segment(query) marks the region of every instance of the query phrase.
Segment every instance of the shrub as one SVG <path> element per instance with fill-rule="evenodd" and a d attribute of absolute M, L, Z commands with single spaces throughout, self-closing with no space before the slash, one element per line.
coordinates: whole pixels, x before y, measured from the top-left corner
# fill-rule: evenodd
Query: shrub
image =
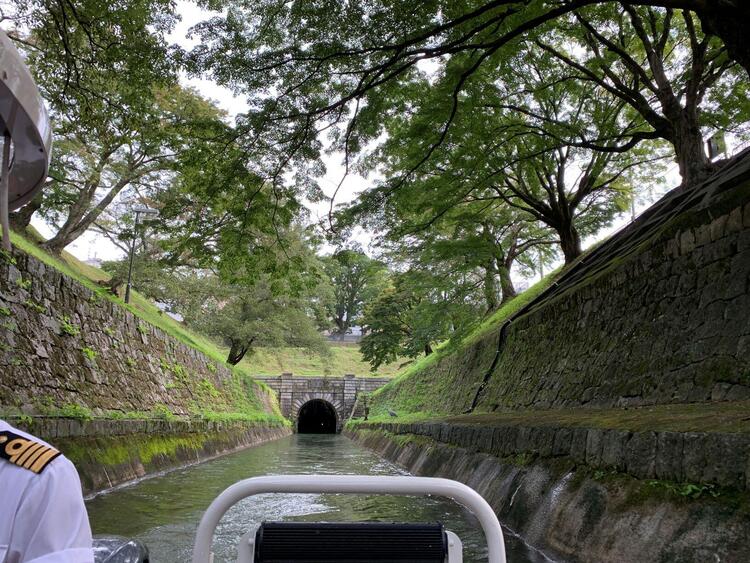
<path fill-rule="evenodd" d="M 80 328 L 74 325 L 71 321 L 69 316 L 58 317 L 58 321 L 60 324 L 60 328 L 63 334 L 71 336 L 76 336 L 80 334 Z"/>
<path fill-rule="evenodd" d="M 81 351 L 89 360 L 93 361 L 97 357 L 98 353 L 97 351 L 91 348 L 87 347 L 82 347 Z"/>
<path fill-rule="evenodd" d="M 57 415 L 64 418 L 71 418 L 83 421 L 89 421 L 93 419 L 92 413 L 87 407 L 73 403 L 65 405 L 58 410 Z"/>

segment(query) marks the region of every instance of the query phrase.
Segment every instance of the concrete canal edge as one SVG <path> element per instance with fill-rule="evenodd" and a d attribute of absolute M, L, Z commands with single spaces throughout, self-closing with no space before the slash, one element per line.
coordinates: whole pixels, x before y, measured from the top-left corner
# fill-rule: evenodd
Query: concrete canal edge
<path fill-rule="evenodd" d="M 235 422 L 144 420 L 103 420 L 83 421 L 59 418 L 35 418 L 31 425 L 12 420 L 8 422 L 35 434 L 55 446 L 75 464 L 80 476 L 85 496 L 149 475 L 190 465 L 290 435 L 292 431 L 290 427 L 265 423 Z"/>
<path fill-rule="evenodd" d="M 533 546 L 560 560 L 575 562 L 628 563 L 635 561 L 683 562 L 714 561 L 733 563 L 750 561 L 750 518 L 748 514 L 748 493 L 745 489 L 671 481 L 664 479 L 640 479 L 616 469 L 597 469 L 569 455 L 543 457 L 533 451 L 508 455 L 486 453 L 478 441 L 482 433 L 452 431 L 449 424 L 361 424 L 344 432 L 351 439 L 417 475 L 443 477 L 457 480 L 471 486 L 487 499 L 503 523 Z M 444 427 L 442 436 L 465 437 L 465 444 L 446 442 L 433 435 L 434 426 Z"/>

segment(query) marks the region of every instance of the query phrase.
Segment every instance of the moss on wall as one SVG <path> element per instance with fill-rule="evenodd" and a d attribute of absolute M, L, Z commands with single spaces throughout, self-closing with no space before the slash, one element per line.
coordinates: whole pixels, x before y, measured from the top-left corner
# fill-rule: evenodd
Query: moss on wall
<path fill-rule="evenodd" d="M 510 324 L 497 362 L 493 364 L 500 342 L 500 327 L 513 311 L 499 311 L 476 333 L 458 343 L 451 344 L 412 367 L 372 395 L 371 412 L 374 419 L 388 419 L 390 409 L 400 417 L 417 414 L 423 418 L 466 412 L 480 389 L 477 412 L 529 409 L 627 407 L 659 404 L 750 399 L 750 318 L 742 312 L 750 309 L 750 182 L 746 179 L 712 195 L 695 208 L 672 217 L 625 255 L 616 255 L 584 279 Z M 544 289 L 537 285 L 511 302 L 511 309 L 520 309 L 519 304 Z"/>
<path fill-rule="evenodd" d="M 206 460 L 216 456 L 287 435 L 292 431 L 286 426 L 273 426 L 232 423 L 213 430 L 173 433 L 138 433 L 123 435 L 73 436 L 55 440 L 54 445 L 75 464 L 81 478 L 84 493 L 90 493 L 157 472 Z"/>

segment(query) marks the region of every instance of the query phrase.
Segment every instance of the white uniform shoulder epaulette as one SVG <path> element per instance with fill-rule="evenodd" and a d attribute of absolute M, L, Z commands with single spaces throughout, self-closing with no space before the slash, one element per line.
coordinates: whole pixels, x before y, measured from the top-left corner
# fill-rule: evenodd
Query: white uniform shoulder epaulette
<path fill-rule="evenodd" d="M 8 462 L 29 470 L 37 474 L 41 473 L 49 464 L 52 461 L 60 455 L 59 451 L 48 445 L 25 436 L 20 435 L 10 431 L 5 430 L 0 432 L 0 459 L 4 459 Z"/>

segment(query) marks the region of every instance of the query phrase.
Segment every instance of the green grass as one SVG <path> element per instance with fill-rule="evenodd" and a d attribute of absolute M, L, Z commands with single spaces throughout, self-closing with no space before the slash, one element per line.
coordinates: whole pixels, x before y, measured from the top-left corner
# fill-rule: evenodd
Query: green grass
<path fill-rule="evenodd" d="M 388 420 L 387 408 L 392 408 L 402 416 L 412 413 L 424 417 L 426 413 L 434 414 L 434 405 L 445 404 L 445 396 L 451 396 L 456 391 L 456 387 L 467 383 L 448 380 L 443 371 L 453 371 L 441 369 L 442 362 L 458 361 L 469 348 L 490 333 L 496 330 L 510 317 L 549 287 L 562 271 L 556 270 L 505 304 L 473 328 L 461 339 L 440 343 L 429 356 L 421 358 L 396 375 L 393 380 L 373 393 L 371 413 L 375 420 Z M 449 412 L 437 409 L 442 415 Z M 482 374 L 476 374 L 480 379 Z"/>
<path fill-rule="evenodd" d="M 565 409 L 518 411 L 495 413 L 477 413 L 465 415 L 449 415 L 427 412 L 414 412 L 392 417 L 383 412 L 369 417 L 367 422 L 357 418 L 351 422 L 352 427 L 369 423 L 409 423 L 426 421 L 459 424 L 474 424 L 484 426 L 569 427 L 616 429 L 636 432 L 643 431 L 729 433 L 750 433 L 750 401 L 733 401 L 729 402 L 678 404 L 661 405 L 623 409 L 618 408 L 600 409 Z"/>
<path fill-rule="evenodd" d="M 608 428 L 636 431 L 711 432 L 734 433 L 750 433 L 750 401 L 734 401 L 727 402 L 662 405 L 624 409 L 602 409 L 542 410 L 496 413 L 483 413 L 458 416 L 445 417 L 442 419 L 449 422 L 488 425 L 560 426 Z"/>
<path fill-rule="evenodd" d="M 318 376 L 322 375 L 341 376 L 347 374 L 354 374 L 359 377 L 393 377 L 399 369 L 400 362 L 382 366 L 375 372 L 371 372 L 369 363 L 365 362 L 362 357 L 358 345 L 334 345 L 330 347 L 330 356 L 326 357 L 314 355 L 302 348 L 265 348 L 257 349 L 251 356 L 247 357 L 239 364 L 245 371 L 254 375 L 278 375 L 282 373 L 291 373 L 302 376 Z"/>
<path fill-rule="evenodd" d="M 132 291 L 130 305 L 126 303 L 95 282 L 109 280 L 111 276 L 102 270 L 82 262 L 64 250 L 59 258 L 51 255 L 37 245 L 44 239 L 32 227 L 24 236 L 15 232 L 11 232 L 11 240 L 14 246 L 52 267 L 73 278 L 95 292 L 96 298 L 108 299 L 129 310 L 135 315 L 187 345 L 198 350 L 220 365 L 224 365 L 228 350 L 209 338 L 192 331 L 162 311 L 147 298 L 136 291 Z M 398 371 L 400 363 L 381 366 L 375 373 L 371 373 L 369 364 L 362 359 L 358 345 L 334 345 L 328 358 L 311 355 L 304 350 L 295 348 L 257 349 L 256 353 L 242 361 L 235 369 L 245 375 L 277 375 L 283 372 L 291 372 L 297 375 L 340 375 L 351 373 L 361 376 L 390 377 Z"/>

